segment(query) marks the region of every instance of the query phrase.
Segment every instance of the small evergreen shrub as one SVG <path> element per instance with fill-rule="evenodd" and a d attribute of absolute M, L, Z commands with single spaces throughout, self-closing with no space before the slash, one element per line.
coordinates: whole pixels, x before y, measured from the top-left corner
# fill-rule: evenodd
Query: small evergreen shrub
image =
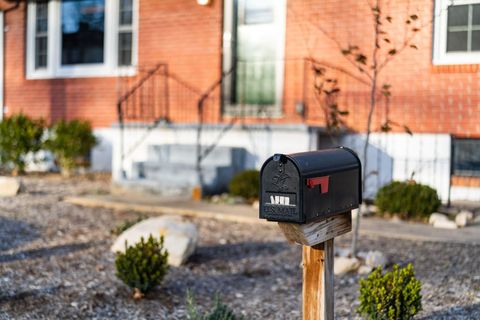
<path fill-rule="evenodd" d="M 218 294 L 215 299 L 215 303 L 212 309 L 204 314 L 202 314 L 199 312 L 193 295 L 188 290 L 187 295 L 187 311 L 188 313 L 187 320 L 244 320 L 244 317 L 235 315 L 235 313 L 226 305 L 220 302 Z"/>
<path fill-rule="evenodd" d="M 117 277 L 122 280 L 125 284 L 134 289 L 136 296 L 138 292 L 144 294 L 161 283 L 168 269 L 167 258 L 168 260 L 168 253 L 163 246 L 164 240 L 162 236 L 159 241 L 151 235 L 146 242 L 142 237 L 140 242 L 133 246 L 127 247 L 125 253 L 118 252 L 116 258 L 115 262 L 117 273 Z"/>
<path fill-rule="evenodd" d="M 82 120 L 75 120 L 69 121 L 61 120 L 57 122 L 50 128 L 49 137 L 45 144 L 47 149 L 52 152 L 64 173 L 69 174 L 74 169 L 83 165 L 84 163 L 84 159 L 90 152 L 92 148 L 96 145 L 97 141 L 93 133 L 90 123 Z"/>
<path fill-rule="evenodd" d="M 16 175 L 25 171 L 25 158 L 28 153 L 39 151 L 42 146 L 42 138 L 44 130 L 44 122 L 41 120 L 34 120 L 22 114 L 18 114 L 4 119 L 0 122 L 0 161 L 3 167 L 12 171 L 12 175 Z"/>
<path fill-rule="evenodd" d="M 246 199 L 253 200 L 258 199 L 259 195 L 259 170 L 246 170 L 235 175 L 230 182 L 229 186 L 229 190 L 231 194 L 236 196 L 240 196 Z"/>
<path fill-rule="evenodd" d="M 382 268 L 380 267 L 372 271 L 368 277 L 360 280 L 360 306 L 356 312 L 371 320 L 405 320 L 412 319 L 422 308 L 421 301 L 422 297 L 420 293 L 421 289 L 421 282 L 415 278 L 414 267 L 410 263 L 407 267 L 401 268 L 395 264 L 392 271 L 382 274 Z"/>
<path fill-rule="evenodd" d="M 394 181 L 380 188 L 377 194 L 375 201 L 379 213 L 395 213 L 400 214 L 403 218 L 424 219 L 437 210 L 441 203 L 436 190 L 428 186 L 412 182 L 404 182 Z"/>

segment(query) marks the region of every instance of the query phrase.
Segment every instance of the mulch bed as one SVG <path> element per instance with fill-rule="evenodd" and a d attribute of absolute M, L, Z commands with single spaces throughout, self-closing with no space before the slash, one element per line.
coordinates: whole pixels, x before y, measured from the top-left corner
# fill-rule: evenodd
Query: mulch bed
<path fill-rule="evenodd" d="M 108 191 L 109 185 L 107 179 L 75 179 L 65 180 L 57 176 L 23 178 L 27 191 L 14 198 L 0 198 L 0 319 L 186 319 L 185 299 L 187 290 L 191 290 L 202 310 L 211 306 L 216 294 L 235 311 L 249 319 L 300 319 L 301 284 L 300 247 L 286 243 L 276 225 L 266 226 L 231 223 L 207 219 L 193 219 L 199 228 L 200 242 L 196 252 L 184 266 L 170 269 L 163 283 L 141 301 L 131 300 L 131 291 L 115 277 L 114 256 L 109 249 L 115 238 L 109 231 L 126 220 L 136 218 L 138 213 L 79 207 L 61 201 L 64 196 Z M 412 262 L 423 285 L 423 309 L 418 319 L 480 319 L 480 246 L 473 245 L 407 241 L 384 238 L 363 237 L 360 242 L 360 250 L 381 250 L 395 263 L 404 264 Z M 335 278 L 336 319 L 356 318 L 359 275 L 347 274 Z M 348 246 L 350 241 L 348 235 L 335 242 L 341 246 Z"/>

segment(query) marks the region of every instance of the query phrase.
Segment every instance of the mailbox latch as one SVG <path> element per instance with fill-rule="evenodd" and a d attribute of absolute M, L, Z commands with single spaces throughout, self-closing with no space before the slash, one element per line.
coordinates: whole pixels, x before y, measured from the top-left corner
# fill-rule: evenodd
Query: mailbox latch
<path fill-rule="evenodd" d="M 329 185 L 329 176 L 322 176 L 324 177 L 307 178 L 306 183 L 308 188 L 313 188 L 318 185 L 319 185 L 320 192 L 321 194 L 326 193 L 328 193 Z"/>

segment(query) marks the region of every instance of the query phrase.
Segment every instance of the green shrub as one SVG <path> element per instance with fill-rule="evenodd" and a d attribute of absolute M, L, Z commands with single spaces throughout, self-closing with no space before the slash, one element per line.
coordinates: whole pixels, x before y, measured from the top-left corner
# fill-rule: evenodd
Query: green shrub
<path fill-rule="evenodd" d="M 11 170 L 14 175 L 24 172 L 25 166 L 25 157 L 30 152 L 38 152 L 42 146 L 42 138 L 44 130 L 44 122 L 41 120 L 33 120 L 23 114 L 19 114 L 3 119 L 0 123 L 0 161 L 3 166 Z"/>
<path fill-rule="evenodd" d="M 60 120 L 53 125 L 50 129 L 49 137 L 45 144 L 47 149 L 53 153 L 61 168 L 66 174 L 70 173 L 72 169 L 76 168 L 82 165 L 83 160 L 95 145 L 98 142 L 93 134 L 91 125 L 88 122 L 80 120 L 74 120 L 70 121 Z"/>
<path fill-rule="evenodd" d="M 135 290 L 144 294 L 161 283 L 168 269 L 167 258 L 168 260 L 168 253 L 163 246 L 164 240 L 162 236 L 159 241 L 150 235 L 146 243 L 142 236 L 140 242 L 133 246 L 127 247 L 125 253 L 118 252 L 116 258 L 115 263 L 117 272 L 116 275 L 127 285 Z"/>
<path fill-rule="evenodd" d="M 404 218 L 425 218 L 433 212 L 437 210 L 441 203 L 437 194 L 436 190 L 428 186 L 411 182 L 402 182 L 394 181 L 380 188 L 377 194 L 375 202 L 379 213 L 395 213 L 399 214 Z"/>
<path fill-rule="evenodd" d="M 188 290 L 187 295 L 187 308 L 188 314 L 187 319 L 190 320 L 243 320 L 245 317 L 235 315 L 235 313 L 226 305 L 220 302 L 218 295 L 216 296 L 215 301 L 214 307 L 208 312 L 202 315 L 198 310 L 193 296 Z"/>
<path fill-rule="evenodd" d="M 375 320 L 403 320 L 412 319 L 422 308 L 421 301 L 422 297 L 420 293 L 421 289 L 421 282 L 415 278 L 414 267 L 410 264 L 406 268 L 401 268 L 395 264 L 393 270 L 382 275 L 382 269 L 380 267 L 371 272 L 369 276 L 365 279 L 360 279 L 360 306 L 357 311 L 368 319 Z"/>
<path fill-rule="evenodd" d="M 252 200 L 253 199 L 258 199 L 259 195 L 259 170 L 246 170 L 235 175 L 231 181 L 229 185 L 229 190 L 231 194 L 236 196 L 240 196 L 246 199 Z"/>

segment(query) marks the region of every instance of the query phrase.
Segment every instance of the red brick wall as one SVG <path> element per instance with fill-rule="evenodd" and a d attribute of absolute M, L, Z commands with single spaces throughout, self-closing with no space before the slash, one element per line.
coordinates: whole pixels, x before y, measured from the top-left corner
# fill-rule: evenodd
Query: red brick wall
<path fill-rule="evenodd" d="M 389 104 L 390 118 L 401 124 L 406 124 L 415 132 L 443 132 L 467 137 L 480 136 L 480 79 L 477 65 L 451 66 L 432 66 L 433 0 L 398 0 L 383 7 L 383 11 L 393 17 L 390 40 L 401 44 L 404 37 L 405 20 L 408 12 L 417 14 L 420 18 L 421 30 L 412 41 L 419 49 L 407 48 L 392 60 L 381 74 L 380 83 L 390 83 L 392 95 Z M 287 57 L 311 56 L 332 66 L 343 68 L 357 76 L 361 76 L 345 59 L 339 51 L 338 46 L 358 45 L 364 52 L 371 53 L 373 46 L 372 17 L 364 1 L 348 0 L 344 1 L 326 0 L 299 0 L 289 2 L 288 8 L 286 53 Z M 338 79 L 342 91 L 339 101 L 340 107 L 351 111 L 346 121 L 351 129 L 364 131 L 366 126 L 366 114 L 368 103 L 368 87 L 344 73 L 331 70 L 327 72 Z M 385 104 L 380 104 L 373 116 L 374 129 L 378 129 L 385 116 Z M 318 110 L 318 105 L 311 104 L 310 107 Z"/>
<path fill-rule="evenodd" d="M 198 6 L 194 0 L 140 0 L 139 41 L 139 65 L 149 65 L 159 62 L 167 62 L 170 71 L 201 92 L 218 79 L 221 73 L 221 55 L 222 5 L 221 1 L 214 1 L 213 5 L 208 7 Z M 25 80 L 25 27 L 26 9 L 23 3 L 20 8 L 6 14 L 6 24 L 9 30 L 5 34 L 6 47 L 5 58 L 5 104 L 7 108 L 7 115 L 22 112 L 35 117 L 42 117 L 48 120 L 54 120 L 60 118 L 81 118 L 90 120 L 95 127 L 109 126 L 117 120 L 116 102 L 117 98 L 117 81 L 116 77 L 42 80 Z M 194 97 L 189 90 L 189 97 Z"/>
<path fill-rule="evenodd" d="M 116 119 L 115 103 L 116 99 L 115 84 L 115 78 L 62 79 L 46 80 L 25 80 L 25 26 L 26 10 L 23 2 L 19 9 L 6 13 L 5 52 L 5 104 L 8 115 L 20 112 L 36 117 L 41 117 L 49 121 L 64 117 L 69 119 L 74 118 L 81 118 L 90 120 L 96 126 L 108 126 Z"/>
<path fill-rule="evenodd" d="M 440 132 L 469 137 L 480 136 L 480 86 L 478 66 L 432 66 L 432 29 L 433 0 L 393 0 L 384 10 L 393 16 L 391 40 L 401 41 L 403 37 L 404 23 L 407 11 L 418 14 L 424 26 L 414 41 L 419 50 L 406 49 L 388 65 L 382 74 L 380 83 L 389 82 L 392 86 L 392 95 L 389 106 L 390 118 L 401 124 L 406 124 L 415 132 Z M 329 69 L 328 74 L 338 79 L 341 90 L 339 107 L 351 111 L 346 123 L 353 130 L 363 131 L 365 127 L 369 92 L 367 86 L 350 75 L 362 77 L 344 58 L 339 52 L 338 46 L 357 45 L 366 52 L 372 51 L 372 19 L 365 1 L 351 0 L 288 0 L 285 55 L 287 60 L 285 67 L 284 118 L 268 121 L 289 123 L 302 121 L 302 117 L 295 112 L 295 103 L 302 100 L 306 91 L 309 119 L 312 124 L 322 124 L 322 113 L 312 95 L 312 79 L 303 75 L 303 57 L 311 57 L 335 68 Z M 222 1 L 214 0 L 211 6 L 204 7 L 197 5 L 194 0 L 140 0 L 139 45 L 139 65 L 145 65 L 160 62 L 168 63 L 169 71 L 201 93 L 220 77 L 221 70 Z M 116 121 L 115 103 L 117 98 L 115 78 L 93 78 L 42 80 L 25 80 L 25 9 L 23 4 L 21 8 L 6 15 L 6 57 L 5 102 L 9 114 L 22 111 L 33 116 L 50 119 L 79 117 L 91 120 L 96 127 L 108 126 Z M 182 113 L 194 114 L 193 104 L 188 109 L 176 101 L 172 92 L 171 108 L 174 116 Z M 374 114 L 374 129 L 378 129 L 385 116 L 385 105 L 381 103 Z M 218 106 L 214 106 L 211 113 L 218 112 Z"/>

